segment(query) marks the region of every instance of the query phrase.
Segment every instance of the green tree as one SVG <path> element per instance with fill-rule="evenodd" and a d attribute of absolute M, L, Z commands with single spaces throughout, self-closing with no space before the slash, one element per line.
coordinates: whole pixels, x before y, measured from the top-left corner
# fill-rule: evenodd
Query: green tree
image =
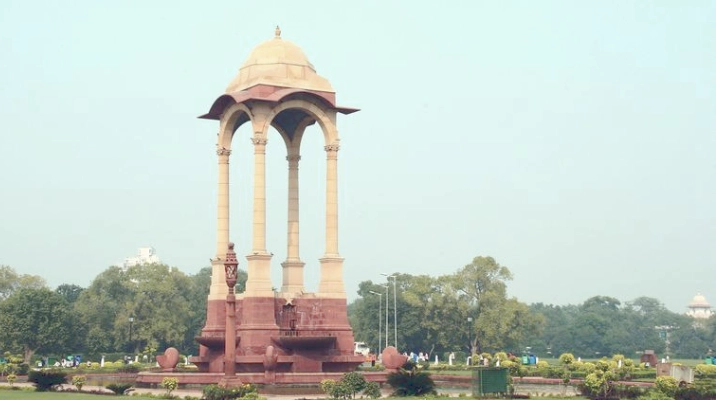
<path fill-rule="evenodd" d="M 527 340 L 529 332 L 538 333 L 542 326 L 544 317 L 535 315 L 526 304 L 506 297 L 506 280 L 511 279 L 511 274 L 507 268 L 499 265 L 491 257 L 476 257 L 472 263 L 454 274 L 436 277 L 421 275 L 395 274 L 397 288 L 398 340 L 399 350 L 430 353 L 454 350 L 459 343 L 464 343 L 469 351 L 483 347 L 491 350 L 516 349 Z M 385 287 L 365 280 L 359 286 L 358 293 L 361 297 L 349 305 L 349 317 L 357 340 L 370 341 L 372 349 L 377 342 L 379 323 L 376 317 L 381 314 L 379 320 L 383 322 L 381 310 L 385 311 L 385 295 L 379 297 L 371 292 L 385 294 Z M 393 342 L 394 308 L 392 294 L 389 300 L 389 343 Z"/>
<path fill-rule="evenodd" d="M 481 352 L 486 339 L 485 335 L 490 335 L 486 330 L 490 328 L 487 324 L 494 322 L 495 318 L 493 311 L 501 306 L 506 300 L 506 282 L 513 279 L 512 274 L 508 268 L 499 264 L 494 258 L 479 256 L 473 259 L 471 263 L 456 272 L 452 278 L 452 285 L 460 295 L 460 300 L 466 302 L 470 307 L 468 315 L 464 315 L 464 321 L 469 316 L 473 318 L 472 332 L 476 334 L 470 336 L 471 353 Z"/>
<path fill-rule="evenodd" d="M 526 333 L 525 343 L 532 347 L 532 352 L 544 357 L 554 357 L 555 355 L 573 351 L 574 347 L 574 338 L 570 332 L 570 328 L 578 313 L 578 308 L 574 305 L 561 306 L 555 305 L 546 305 L 542 303 L 537 303 L 530 305 L 531 312 L 542 316 L 544 322 L 543 331 L 531 331 Z"/>
<path fill-rule="evenodd" d="M 16 291 L 26 288 L 33 289 L 45 288 L 47 286 L 45 280 L 39 276 L 33 275 L 19 274 L 11 267 L 4 265 L 0 265 L 0 301 L 6 299 Z"/>
<path fill-rule="evenodd" d="M 85 344 L 90 352 L 114 351 L 128 349 L 135 353 L 140 349 L 148 346 L 160 349 L 172 346 L 181 346 L 185 344 L 186 332 L 191 331 L 197 310 L 192 309 L 190 296 L 191 280 L 179 270 L 163 264 L 147 264 L 129 267 L 125 270 L 118 267 L 111 267 L 99 275 L 81 295 L 75 305 L 76 310 L 87 329 Z M 132 337 L 130 342 L 130 327 Z"/>
<path fill-rule="evenodd" d="M 33 355 L 38 351 L 47 353 L 67 351 L 71 345 L 72 338 L 77 336 L 73 323 L 74 316 L 70 306 L 62 296 L 46 288 L 36 289 L 25 288 L 17 291 L 0 304 L 0 330 L 0 341 L 6 349 L 22 350 L 24 362 L 30 363 Z"/>
<path fill-rule="evenodd" d="M 62 296 L 67 300 L 69 304 L 73 304 L 77 300 L 84 289 L 84 288 L 74 284 L 62 284 L 57 287 L 54 291 Z"/>
<path fill-rule="evenodd" d="M 513 298 L 497 303 L 492 307 L 483 309 L 480 313 L 474 328 L 481 342 L 481 348 L 492 352 L 500 350 L 518 350 L 524 347 L 525 340 L 529 332 L 540 332 L 544 324 L 543 316 L 531 313 L 529 307 Z"/>

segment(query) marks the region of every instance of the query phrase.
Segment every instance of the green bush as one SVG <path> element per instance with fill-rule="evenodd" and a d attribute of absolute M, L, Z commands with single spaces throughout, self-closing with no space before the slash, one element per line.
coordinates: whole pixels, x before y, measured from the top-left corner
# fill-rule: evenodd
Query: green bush
<path fill-rule="evenodd" d="M 712 382 L 709 381 L 705 382 L 696 381 L 694 385 L 690 385 L 682 387 L 678 387 L 674 395 L 675 400 L 711 400 L 716 398 L 716 385 Z"/>
<path fill-rule="evenodd" d="M 564 353 L 559 356 L 559 359 L 560 363 L 566 366 L 570 366 L 570 365 L 574 364 L 576 359 L 573 354 L 569 353 Z"/>
<path fill-rule="evenodd" d="M 49 369 L 51 370 L 31 370 L 28 375 L 28 381 L 35 384 L 35 391 L 41 392 L 53 390 L 56 386 L 66 383 L 67 374 L 62 371 Z"/>
<path fill-rule="evenodd" d="M 140 365 L 139 365 L 135 363 L 131 364 L 124 364 L 120 365 L 117 369 L 117 372 L 124 373 L 137 373 L 141 371 L 141 369 Z"/>
<path fill-rule="evenodd" d="M 365 390 L 364 394 L 369 397 L 374 398 L 376 389 L 377 391 L 377 397 L 380 397 L 380 390 L 379 386 L 376 388 L 370 383 L 366 381 L 363 375 L 357 372 L 349 372 L 344 375 L 340 381 L 336 381 L 328 379 L 321 381 L 320 386 L 321 390 L 332 398 L 335 399 L 344 399 L 355 398 L 356 394 Z"/>
<path fill-rule="evenodd" d="M 170 397 L 171 396 L 171 392 L 177 389 L 178 387 L 178 379 L 176 378 L 168 377 L 164 377 L 159 385 L 166 390 L 166 397 Z"/>
<path fill-rule="evenodd" d="M 132 384 L 130 383 L 113 383 L 108 385 L 105 387 L 118 395 L 122 395 L 126 393 L 132 386 Z"/>
<path fill-rule="evenodd" d="M 17 379 L 17 375 L 13 374 L 15 373 L 11 373 L 7 375 L 7 381 L 10 385 L 12 387 Z"/>
<path fill-rule="evenodd" d="M 381 395 L 380 385 L 376 382 L 367 382 L 363 391 L 363 392 L 368 398 L 375 399 L 380 398 L 382 394 Z"/>
<path fill-rule="evenodd" d="M 613 396 L 622 399 L 636 399 L 647 394 L 647 389 L 641 387 L 625 385 L 614 385 L 612 389 Z"/>
<path fill-rule="evenodd" d="M 702 364 L 700 364 L 695 366 L 695 373 L 697 376 L 712 377 L 716 377 L 716 365 Z"/>
<path fill-rule="evenodd" d="M 393 396 L 413 396 L 436 395 L 435 385 L 432 379 L 427 373 L 418 371 L 414 363 L 408 361 L 398 372 L 392 373 L 387 376 L 387 383 L 394 389 Z"/>
<path fill-rule="evenodd" d="M 78 391 L 81 391 L 83 386 L 85 385 L 87 380 L 85 375 L 74 375 L 72 378 L 72 384 L 76 387 Z"/>
<path fill-rule="evenodd" d="M 226 400 L 250 397 L 253 395 L 257 394 L 257 390 L 255 386 L 251 384 L 244 384 L 236 388 L 224 388 L 217 385 L 209 385 L 204 387 L 202 392 L 203 394 L 202 398 L 206 400 Z"/>
<path fill-rule="evenodd" d="M 678 387 L 678 383 L 675 377 L 669 376 L 660 376 L 656 378 L 655 385 L 656 389 L 669 397 L 673 397 Z"/>
<path fill-rule="evenodd" d="M 644 394 L 638 397 L 637 396 L 637 400 L 673 400 L 673 398 L 666 395 L 660 391 L 658 390 L 649 390 Z"/>
<path fill-rule="evenodd" d="M 328 395 L 332 396 L 333 391 L 335 387 L 338 383 L 337 381 L 330 379 L 325 379 L 320 382 L 320 387 L 321 391 Z"/>

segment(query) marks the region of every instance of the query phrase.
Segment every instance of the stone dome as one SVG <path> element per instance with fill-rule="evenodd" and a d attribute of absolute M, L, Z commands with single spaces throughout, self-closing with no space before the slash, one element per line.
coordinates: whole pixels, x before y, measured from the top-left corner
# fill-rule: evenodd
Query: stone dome
<path fill-rule="evenodd" d="M 689 308 L 710 308 L 710 304 L 707 301 L 705 297 L 701 293 L 697 293 L 693 298 L 689 304 Z"/>
<path fill-rule="evenodd" d="M 314 67 L 308 60 L 301 48 L 289 41 L 281 39 L 281 30 L 277 27 L 275 37 L 260 44 L 252 50 L 245 62 L 241 66 L 238 74 L 227 87 L 226 93 L 238 92 L 259 85 L 266 85 L 279 87 L 303 89 L 333 93 L 334 91 L 328 80 L 318 75 Z"/>

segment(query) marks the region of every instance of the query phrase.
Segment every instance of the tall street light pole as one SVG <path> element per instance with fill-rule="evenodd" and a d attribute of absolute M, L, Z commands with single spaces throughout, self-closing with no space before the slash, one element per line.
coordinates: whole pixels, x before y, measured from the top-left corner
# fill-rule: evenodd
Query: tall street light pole
<path fill-rule="evenodd" d="M 132 331 L 134 319 L 134 317 L 129 317 L 128 322 L 129 320 L 129 342 L 130 352 L 133 352 L 132 343 Z"/>
<path fill-rule="evenodd" d="M 389 327 L 388 314 L 389 306 L 388 301 L 389 303 L 389 297 L 388 295 L 389 285 L 387 284 L 382 286 L 386 287 L 385 288 L 386 299 L 385 318 L 385 346 L 387 349 L 388 345 L 388 331 Z"/>
<path fill-rule="evenodd" d="M 380 348 L 382 345 L 382 296 L 383 294 L 378 292 L 372 291 L 369 292 L 372 294 L 374 294 L 379 296 L 379 317 L 378 319 L 379 323 L 379 327 L 378 331 L 379 335 L 379 339 L 377 353 L 380 354 L 381 350 Z"/>
<path fill-rule="evenodd" d="M 388 280 L 393 279 L 394 297 L 394 345 L 396 349 L 398 348 L 397 343 L 397 296 L 396 279 L 396 275 L 394 274 L 390 275 L 384 274 L 380 274 L 387 277 L 385 278 Z"/>
<path fill-rule="evenodd" d="M 467 333 L 468 343 L 468 349 L 469 347 L 471 354 L 469 355 L 472 355 L 472 349 L 471 334 L 473 318 L 471 317 L 467 317 L 467 323 L 468 329 Z"/>

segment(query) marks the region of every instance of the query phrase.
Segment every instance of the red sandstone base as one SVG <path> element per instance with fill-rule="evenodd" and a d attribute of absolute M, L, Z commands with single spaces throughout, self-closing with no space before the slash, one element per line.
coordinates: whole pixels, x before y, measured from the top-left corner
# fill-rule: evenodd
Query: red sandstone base
<path fill-rule="evenodd" d="M 353 353 L 354 341 L 352 330 L 348 322 L 345 299 L 326 299 L 305 295 L 288 302 L 282 298 L 261 298 L 257 297 L 238 299 L 236 303 L 237 322 L 236 331 L 237 354 L 236 359 L 236 372 L 242 375 L 242 381 L 249 383 L 315 383 L 318 378 L 327 373 L 343 373 L 352 371 L 364 361 L 364 357 Z M 208 305 L 207 323 L 197 340 L 200 344 L 200 355 L 189 359 L 204 373 L 222 373 L 224 360 L 225 301 L 210 301 Z M 306 382 L 297 374 L 310 374 Z"/>

